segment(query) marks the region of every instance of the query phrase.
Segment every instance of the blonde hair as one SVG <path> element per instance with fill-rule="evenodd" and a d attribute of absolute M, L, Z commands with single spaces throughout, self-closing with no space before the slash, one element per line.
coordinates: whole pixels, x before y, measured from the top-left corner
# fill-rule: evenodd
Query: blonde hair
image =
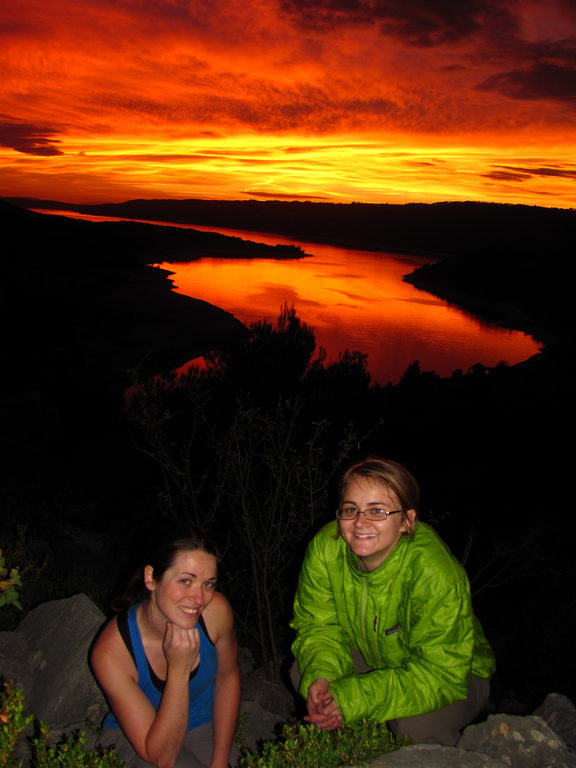
<path fill-rule="evenodd" d="M 372 455 L 354 464 L 347 469 L 342 476 L 339 489 L 341 499 L 345 488 L 350 481 L 357 477 L 364 477 L 384 484 L 389 490 L 394 492 L 400 503 L 402 511 L 402 519 L 408 535 L 413 535 L 417 518 L 408 515 L 408 511 L 414 510 L 417 514 L 420 494 L 417 481 L 407 468 L 397 462 Z"/>

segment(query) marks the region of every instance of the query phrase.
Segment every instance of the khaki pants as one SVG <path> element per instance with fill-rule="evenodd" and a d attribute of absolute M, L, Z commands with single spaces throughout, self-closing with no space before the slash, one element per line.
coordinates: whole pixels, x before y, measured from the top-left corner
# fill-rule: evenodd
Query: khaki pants
<path fill-rule="evenodd" d="M 174 764 L 174 768 L 208 768 L 211 762 L 213 750 L 213 724 L 209 723 L 187 732 L 183 747 Z M 119 755 L 123 758 L 129 768 L 149 768 L 152 764 L 139 757 L 120 729 L 104 729 L 100 741 L 101 746 L 114 746 Z M 230 765 L 234 765 L 238 757 L 238 751 L 234 745 L 230 759 Z"/>
<path fill-rule="evenodd" d="M 408 735 L 415 744 L 423 743 L 450 746 L 455 746 L 460 738 L 460 731 L 469 724 L 485 710 L 488 701 L 490 690 L 490 684 L 488 680 L 471 675 L 467 700 L 458 701 L 432 712 L 388 721 L 388 725 L 396 736 Z"/>

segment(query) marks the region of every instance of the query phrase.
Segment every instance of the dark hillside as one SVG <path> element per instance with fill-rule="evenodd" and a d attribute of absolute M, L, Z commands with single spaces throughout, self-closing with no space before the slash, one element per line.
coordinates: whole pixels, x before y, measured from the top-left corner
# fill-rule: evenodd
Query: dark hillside
<path fill-rule="evenodd" d="M 0 219 L 5 246 L 2 261 L 2 327 L 9 329 L 4 351 L 7 373 L 1 385 L 9 390 L 21 388 L 29 376 L 29 365 L 33 362 L 36 385 L 58 390 L 61 382 L 80 377 L 95 384 L 126 382 L 126 370 L 136 366 L 143 371 L 156 372 L 179 364 L 208 350 L 220 347 L 244 331 L 240 323 L 227 313 L 206 303 L 173 293 L 166 272 L 148 265 L 168 257 L 174 260 L 199 258 L 204 255 L 248 258 L 265 255 L 270 258 L 300 257 L 304 254 L 297 248 L 280 249 L 215 234 L 129 222 L 109 222 L 95 223 L 35 213 L 0 201 Z"/>
<path fill-rule="evenodd" d="M 251 230 L 283 233 L 304 239 L 331 241 L 368 248 L 438 254 L 476 254 L 482 251 L 489 253 L 495 249 L 515 251 L 525 249 L 572 253 L 576 251 L 576 212 L 571 210 L 544 208 L 533 206 L 466 202 L 397 205 L 352 203 L 348 204 L 314 203 L 309 202 L 184 200 L 134 200 L 116 204 L 76 205 L 19 199 L 13 201 L 25 206 L 64 208 L 93 214 L 216 226 Z"/>

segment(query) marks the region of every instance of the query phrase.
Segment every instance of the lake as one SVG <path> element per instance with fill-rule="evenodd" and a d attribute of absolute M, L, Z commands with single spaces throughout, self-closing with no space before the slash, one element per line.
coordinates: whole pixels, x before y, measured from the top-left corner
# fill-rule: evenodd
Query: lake
<path fill-rule="evenodd" d="M 380 383 L 397 382 L 411 361 L 419 360 L 422 370 L 434 370 L 445 377 L 458 368 L 465 370 L 478 362 L 491 367 L 503 360 L 513 365 L 538 352 L 539 344 L 532 337 L 484 321 L 403 281 L 403 276 L 431 260 L 414 256 L 359 250 L 303 241 L 275 234 L 164 222 L 148 222 L 216 232 L 271 244 L 281 243 L 301 246 L 311 257 L 289 260 L 207 258 L 183 263 L 165 262 L 159 265 L 173 272 L 174 290 L 207 301 L 232 313 L 244 323 L 262 319 L 275 320 L 284 302 L 293 303 L 300 317 L 314 328 L 317 344 L 326 348 L 329 360 L 334 360 L 339 352 L 347 348 L 368 354 L 368 367 L 374 379 Z M 66 212 L 44 211 L 93 220 L 121 220 L 110 217 L 88 216 Z"/>
<path fill-rule="evenodd" d="M 246 323 L 264 318 L 274 321 L 283 302 L 293 303 L 300 317 L 315 329 L 317 343 L 327 348 L 329 361 L 346 348 L 367 353 L 369 370 L 377 382 L 397 381 L 410 363 L 418 359 L 423 370 L 434 370 L 442 375 L 449 375 L 457 368 L 465 369 L 478 362 L 491 366 L 503 361 L 513 364 L 526 359 L 538 351 L 539 345 L 530 336 L 485 322 L 403 281 L 402 277 L 429 260 L 420 257 L 352 249 L 303 241 L 278 235 L 194 225 L 198 229 L 241 237 L 271 244 L 282 243 L 301 246 L 312 257 L 296 260 L 249 260 L 204 258 L 194 262 L 172 264 L 165 262 L 161 266 L 174 272 L 173 278 L 176 290 L 187 295 L 202 298 L 227 310 Z"/>

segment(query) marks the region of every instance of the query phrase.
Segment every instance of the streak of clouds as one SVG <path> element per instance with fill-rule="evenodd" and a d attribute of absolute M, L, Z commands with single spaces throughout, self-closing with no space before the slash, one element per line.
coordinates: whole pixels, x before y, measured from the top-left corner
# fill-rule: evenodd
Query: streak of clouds
<path fill-rule="evenodd" d="M 93 201 L 158 196 L 245 197 L 402 202 L 471 199 L 575 206 L 574 161 L 576 110 L 576 12 L 570 0 L 344 0 L 209 0 L 20 0 L 0 9 L 0 162 L 1 194 Z"/>

